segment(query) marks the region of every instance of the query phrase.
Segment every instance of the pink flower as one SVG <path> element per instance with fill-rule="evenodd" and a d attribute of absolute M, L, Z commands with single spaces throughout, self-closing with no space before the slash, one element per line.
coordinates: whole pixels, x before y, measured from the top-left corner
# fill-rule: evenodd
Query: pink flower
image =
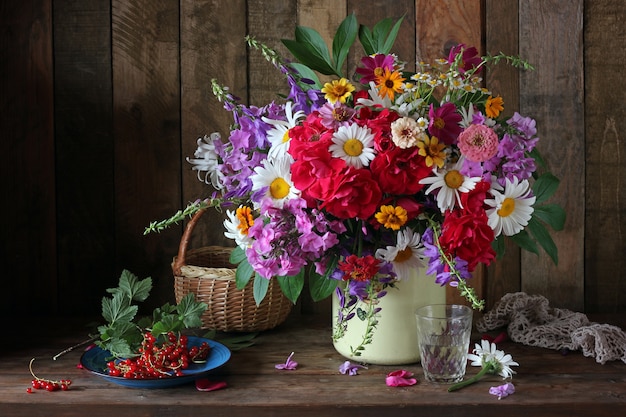
<path fill-rule="evenodd" d="M 490 128 L 486 126 L 472 124 L 459 134 L 457 144 L 462 153 L 469 161 L 476 162 L 483 162 L 489 160 L 497 154 L 499 142 L 497 134 Z"/>
<path fill-rule="evenodd" d="M 464 44 L 459 44 L 452 48 L 451 48 L 448 59 L 448 63 L 452 64 L 455 60 L 458 54 L 461 54 L 461 59 L 458 68 L 459 72 L 463 73 L 472 69 L 472 68 L 477 67 L 481 64 L 482 60 L 478 53 L 477 49 L 474 47 L 468 47 Z"/>
<path fill-rule="evenodd" d="M 410 372 L 405 370 L 397 370 L 399 371 L 394 371 L 388 374 L 386 378 L 386 385 L 392 387 L 402 387 L 414 385 L 418 382 L 415 378 L 410 378 L 414 375 Z"/>
<path fill-rule="evenodd" d="M 364 57 L 360 60 L 364 67 L 357 67 L 356 72 L 362 76 L 359 82 L 366 85 L 371 81 L 375 81 L 377 76 L 382 75 L 386 70 L 393 71 L 394 69 L 394 57 L 391 55 L 377 54 L 372 57 L 368 56 Z"/>
<path fill-rule="evenodd" d="M 285 363 L 283 363 L 275 365 L 275 368 L 281 370 L 294 370 L 297 368 L 298 364 L 297 362 L 292 360 L 292 358 L 294 354 L 294 352 L 292 352 L 287 359 Z"/>
<path fill-rule="evenodd" d="M 436 108 L 431 104 L 429 110 L 429 123 L 428 130 L 431 135 L 437 137 L 442 142 L 448 145 L 455 144 L 457 137 L 461 132 L 462 128 L 459 124 L 462 120 L 461 115 L 456 112 L 456 106 L 452 102 L 447 102 L 440 107 Z"/>
<path fill-rule="evenodd" d="M 514 393 L 515 392 L 515 388 L 513 384 L 509 382 L 502 385 L 489 388 L 489 392 L 490 394 L 498 396 L 498 400 L 499 400 L 505 397 Z"/>
<path fill-rule="evenodd" d="M 349 361 L 345 361 L 339 368 L 339 372 L 344 375 L 346 374 L 351 376 L 358 375 L 358 370 L 361 369 L 367 369 L 367 367 L 358 364 L 354 364 Z"/>

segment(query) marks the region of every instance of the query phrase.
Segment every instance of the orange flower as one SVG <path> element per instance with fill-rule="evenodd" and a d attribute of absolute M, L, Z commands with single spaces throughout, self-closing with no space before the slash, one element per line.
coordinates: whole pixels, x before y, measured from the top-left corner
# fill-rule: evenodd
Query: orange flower
<path fill-rule="evenodd" d="M 487 99 L 485 106 L 485 111 L 488 118 L 494 119 L 498 117 L 500 113 L 504 109 L 503 104 L 503 100 L 501 96 L 494 97 L 490 96 Z"/>
<path fill-rule="evenodd" d="M 399 93 L 402 91 L 403 81 L 405 80 L 398 71 L 391 71 L 386 69 L 383 74 L 376 77 L 376 83 L 378 87 L 380 96 L 383 97 L 387 96 L 392 100 L 394 99 L 395 93 Z"/>

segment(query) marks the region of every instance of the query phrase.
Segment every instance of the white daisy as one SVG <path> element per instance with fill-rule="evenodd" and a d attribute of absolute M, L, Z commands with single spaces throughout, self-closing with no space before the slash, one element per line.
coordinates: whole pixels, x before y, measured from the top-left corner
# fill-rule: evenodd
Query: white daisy
<path fill-rule="evenodd" d="M 476 185 L 482 179 L 479 177 L 467 177 L 460 172 L 463 165 L 463 158 L 460 158 L 451 168 L 440 168 L 434 167 L 433 172 L 434 176 L 427 177 L 419 181 L 422 184 L 431 184 L 425 192 L 427 195 L 432 192 L 438 190 L 436 197 L 438 208 L 443 212 L 454 209 L 456 203 L 461 208 L 463 208 L 460 198 L 460 193 L 466 193 L 474 189 Z"/>
<path fill-rule="evenodd" d="M 329 146 L 329 150 L 333 156 L 345 160 L 347 164 L 357 168 L 361 168 L 369 165 L 370 161 L 374 159 L 374 137 L 369 128 L 360 126 L 355 123 L 346 126 L 342 126 L 337 129 L 332 138 L 333 144 Z"/>
<path fill-rule="evenodd" d="M 498 374 L 504 378 L 511 378 L 515 371 L 511 370 L 511 366 L 519 366 L 518 362 L 515 362 L 510 354 L 505 354 L 504 351 L 498 350 L 495 343 L 491 343 L 486 340 L 481 340 L 481 345 L 476 344 L 472 354 L 468 354 L 467 359 L 472 361 L 471 366 L 480 366 L 484 368 L 489 368 L 488 373 Z"/>
<path fill-rule="evenodd" d="M 266 123 L 273 125 L 273 128 L 267 132 L 267 137 L 271 144 L 269 151 L 269 155 L 273 160 L 285 154 L 289 147 L 289 143 L 290 139 L 289 134 L 289 129 L 290 129 L 298 124 L 301 118 L 302 118 L 306 115 L 302 110 L 298 111 L 294 114 L 292 111 L 292 102 L 288 101 L 285 105 L 285 114 L 286 120 L 271 119 L 266 117 L 262 117 L 262 120 Z"/>
<path fill-rule="evenodd" d="M 236 244 L 244 250 L 251 246 L 252 241 L 247 232 L 249 227 L 253 225 L 253 220 L 247 218 L 247 213 L 249 213 L 249 208 L 241 206 L 236 211 L 228 210 L 226 212 L 228 219 L 225 219 L 223 223 L 226 230 L 224 233 L 226 237 L 234 240 Z"/>
<path fill-rule="evenodd" d="M 269 198 L 273 201 L 273 207 L 282 208 L 285 201 L 298 197 L 300 195 L 300 191 L 296 189 L 291 179 L 290 165 L 294 160 L 287 154 L 276 159 L 267 159 L 263 161 L 263 165 L 255 168 L 254 173 L 251 177 L 252 184 L 252 191 L 257 191 L 265 189 L 264 197 Z"/>
<path fill-rule="evenodd" d="M 421 244 L 421 238 L 419 234 L 408 228 L 398 232 L 396 246 L 389 246 L 377 249 L 375 254 L 376 258 L 391 262 L 399 280 L 406 279 L 410 276 L 412 270 L 425 266 L 423 259 L 424 255 L 424 248 Z"/>
<path fill-rule="evenodd" d="M 219 157 L 215 149 L 214 142 L 222 140 L 220 134 L 214 131 L 210 136 L 204 135 L 206 136 L 197 139 L 197 148 L 194 154 L 195 159 L 187 157 L 186 160 L 193 165 L 192 170 L 198 171 L 198 179 L 206 184 L 211 183 L 214 188 L 218 190 L 223 188 L 222 180 L 223 176 L 222 172 L 219 169 Z M 204 179 L 200 176 L 202 172 L 205 172 Z"/>
<path fill-rule="evenodd" d="M 507 177 L 503 193 L 492 187 L 490 192 L 494 198 L 490 199 L 485 199 L 485 203 L 492 208 L 486 210 L 489 226 L 493 229 L 496 236 L 498 236 L 502 233 L 507 236 L 511 236 L 517 234 L 527 225 L 534 211 L 532 205 L 536 202 L 536 197 L 531 195 L 531 189 L 528 181 L 523 179 L 520 183 L 515 176 L 512 182 Z"/>
<path fill-rule="evenodd" d="M 370 88 L 368 92 L 371 99 L 359 98 L 357 102 L 358 104 L 370 107 L 375 107 L 379 106 L 385 108 L 390 108 L 392 104 L 391 100 L 387 96 L 381 97 L 380 96 L 376 85 L 373 81 L 369 83 Z"/>

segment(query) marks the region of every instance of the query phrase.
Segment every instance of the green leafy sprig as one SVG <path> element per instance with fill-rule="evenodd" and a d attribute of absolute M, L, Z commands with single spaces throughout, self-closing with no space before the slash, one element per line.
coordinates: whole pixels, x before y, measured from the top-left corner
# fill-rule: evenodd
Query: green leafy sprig
<path fill-rule="evenodd" d="M 137 302 L 141 302 L 147 299 L 152 288 L 152 281 L 150 277 L 140 280 L 137 276 L 124 269 L 119 280 L 118 287 L 107 289 L 111 296 L 102 298 L 102 315 L 107 323 L 98 327 L 99 337 L 94 343 L 118 358 L 128 358 L 138 356 L 138 351 L 146 331 L 150 331 L 156 338 L 169 332 L 179 332 L 184 329 L 202 326 L 201 316 L 208 306 L 204 303 L 195 301 L 194 293 L 189 293 L 176 305 L 166 304 L 154 310 L 151 317 L 137 318 L 138 308 Z"/>

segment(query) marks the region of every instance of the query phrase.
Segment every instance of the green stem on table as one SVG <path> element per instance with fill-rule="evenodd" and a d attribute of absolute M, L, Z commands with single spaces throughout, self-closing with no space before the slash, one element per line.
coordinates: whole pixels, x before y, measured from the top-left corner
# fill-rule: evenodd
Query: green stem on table
<path fill-rule="evenodd" d="M 448 392 L 452 392 L 455 391 L 472 384 L 476 382 L 480 379 L 485 375 L 490 372 L 490 367 L 488 366 L 484 366 L 477 374 L 470 378 L 457 383 L 453 385 L 448 388 Z"/>

